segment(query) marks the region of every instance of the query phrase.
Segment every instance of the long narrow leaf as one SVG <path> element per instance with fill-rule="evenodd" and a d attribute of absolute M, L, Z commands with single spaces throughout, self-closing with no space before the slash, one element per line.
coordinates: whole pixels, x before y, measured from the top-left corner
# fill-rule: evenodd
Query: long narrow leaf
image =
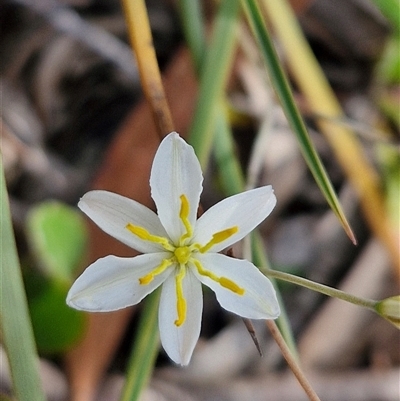
<path fill-rule="evenodd" d="M 206 50 L 205 33 L 204 22 L 199 0 L 179 0 L 179 6 L 180 18 L 186 41 L 191 52 L 192 57 L 197 73 L 200 73 Z"/>
<path fill-rule="evenodd" d="M 5 179 L 1 157 L 0 158 L 0 200 L 1 204 L 0 237 L 1 269 L 0 278 L 1 282 L 0 307 L 0 321 L 2 341 L 6 349 L 11 372 L 15 396 L 20 401 L 44 401 L 45 397 L 42 390 L 38 370 L 38 359 L 27 304 L 12 226 Z"/>
<path fill-rule="evenodd" d="M 287 0 L 272 3 L 270 0 L 264 0 L 263 3 L 274 26 L 278 38 L 286 51 L 287 62 L 295 80 L 307 100 L 310 107 L 316 115 L 326 117 L 317 120 L 317 124 L 331 146 L 336 157 L 353 187 L 355 188 L 360 198 L 362 208 L 367 221 L 375 235 L 384 243 L 392 258 L 393 266 L 400 267 L 398 240 L 393 232 L 389 222 L 381 187 L 380 178 L 364 152 L 361 143 L 352 131 L 329 120 L 339 119 L 343 118 L 344 113 L 318 62 L 312 52 L 308 43 L 303 34 L 295 16 Z"/>
<path fill-rule="evenodd" d="M 212 40 L 206 55 L 204 66 L 202 66 L 198 99 L 194 117 L 190 131 L 189 141 L 194 148 L 204 171 L 206 168 L 213 140 L 215 118 L 219 104 L 232 62 L 236 39 L 237 21 L 240 5 L 240 0 L 222 0 L 217 15 Z"/>
<path fill-rule="evenodd" d="M 277 55 L 266 27 L 259 8 L 255 0 L 242 0 L 243 7 L 246 13 L 247 19 L 257 41 L 268 70 L 273 85 L 289 123 L 297 137 L 304 157 L 316 181 L 330 206 L 340 221 L 344 229 L 351 240 L 356 243 L 355 237 L 345 216 L 329 178 L 315 149 L 312 143 L 304 123 L 295 103 L 293 97 L 288 81 L 279 62 Z"/>

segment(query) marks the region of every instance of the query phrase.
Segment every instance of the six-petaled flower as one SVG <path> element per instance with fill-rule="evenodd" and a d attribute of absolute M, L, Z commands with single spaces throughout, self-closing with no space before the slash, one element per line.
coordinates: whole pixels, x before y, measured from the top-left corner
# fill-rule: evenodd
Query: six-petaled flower
<path fill-rule="evenodd" d="M 174 362 L 184 365 L 188 364 L 200 333 L 202 309 L 202 283 L 211 288 L 223 308 L 243 317 L 253 319 L 275 319 L 280 312 L 274 289 L 270 281 L 249 261 L 229 257 L 219 252 L 243 238 L 269 215 L 277 202 L 271 186 L 260 187 L 225 199 L 209 209 L 197 220 L 197 215 L 203 179 L 200 166 L 193 149 L 176 133 L 171 133 L 161 143 L 155 156 L 150 177 L 151 194 L 157 208 L 157 214 L 135 201 L 107 191 L 91 191 L 84 195 L 78 205 L 102 230 L 143 254 L 130 258 L 108 256 L 98 260 L 88 267 L 72 286 L 67 297 L 67 303 L 74 308 L 87 311 L 112 311 L 136 304 L 162 284 L 159 312 L 159 327 L 162 346 Z"/>

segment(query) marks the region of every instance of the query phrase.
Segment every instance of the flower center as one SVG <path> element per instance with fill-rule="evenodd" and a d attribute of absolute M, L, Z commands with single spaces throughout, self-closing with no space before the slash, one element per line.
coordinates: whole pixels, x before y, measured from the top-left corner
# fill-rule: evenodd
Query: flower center
<path fill-rule="evenodd" d="M 191 258 L 191 251 L 189 247 L 187 246 L 182 246 L 184 247 L 179 247 L 175 249 L 174 254 L 179 264 L 184 265 L 188 263 L 190 256 Z"/>
<path fill-rule="evenodd" d="M 178 244 L 171 243 L 170 239 L 154 235 L 148 232 L 145 228 L 128 223 L 126 227 L 129 231 L 141 239 L 161 245 L 166 251 L 171 252 L 171 257 L 164 259 L 159 266 L 155 268 L 149 273 L 139 279 L 140 285 L 147 285 L 158 275 L 162 273 L 171 266 L 175 264 L 175 285 L 177 305 L 177 318 L 174 323 L 178 327 L 185 323 L 187 311 L 183 283 L 189 263 L 192 263 L 199 274 L 216 282 L 223 287 L 238 295 L 243 295 L 246 291 L 230 279 L 222 276 L 220 277 L 208 270 L 204 268 L 200 261 L 196 258 L 195 253 L 203 254 L 209 251 L 213 246 L 222 242 L 238 232 L 238 226 L 234 226 L 220 231 L 213 234 L 210 240 L 204 245 L 197 243 L 190 244 L 194 231 L 189 219 L 190 209 L 189 201 L 183 193 L 180 197 L 181 206 L 179 213 L 179 218 L 185 229 L 185 233 L 181 235 Z"/>

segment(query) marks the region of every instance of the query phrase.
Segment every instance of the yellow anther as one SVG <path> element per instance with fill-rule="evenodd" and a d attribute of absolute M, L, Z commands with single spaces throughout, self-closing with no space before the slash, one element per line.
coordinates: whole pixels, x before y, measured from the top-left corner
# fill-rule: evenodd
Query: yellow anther
<path fill-rule="evenodd" d="M 238 230 L 238 226 L 233 226 L 233 227 L 223 230 L 214 234 L 213 234 L 212 238 L 207 244 L 200 248 L 199 249 L 200 252 L 203 253 L 207 252 L 210 248 L 216 244 L 220 243 L 235 234 Z"/>
<path fill-rule="evenodd" d="M 189 202 L 187 198 L 183 193 L 180 197 L 181 205 L 179 216 L 186 230 L 186 233 L 181 237 L 180 242 L 184 241 L 185 239 L 190 238 L 193 234 L 193 229 L 190 223 L 189 219 L 190 207 Z"/>
<path fill-rule="evenodd" d="M 204 269 L 200 262 L 197 260 L 193 260 L 194 263 L 199 273 L 200 274 L 209 278 L 218 283 L 223 287 L 228 289 L 233 292 L 239 295 L 243 295 L 246 291 L 231 280 L 225 277 L 219 277 L 213 273 L 209 271 Z"/>
<path fill-rule="evenodd" d="M 186 319 L 187 309 L 187 305 L 186 301 L 184 297 L 183 288 L 183 280 L 186 273 L 185 269 L 186 268 L 182 266 L 179 272 L 176 276 L 176 284 L 177 306 L 177 318 L 174 323 L 177 327 L 179 327 L 184 323 Z"/>
<path fill-rule="evenodd" d="M 150 283 L 154 278 L 155 276 L 160 274 L 166 270 L 173 262 L 172 258 L 168 259 L 164 259 L 161 264 L 154 269 L 149 273 L 143 277 L 139 278 L 139 283 L 142 285 L 146 285 Z"/>
<path fill-rule="evenodd" d="M 175 249 L 174 254 L 179 264 L 186 264 L 188 261 L 191 255 L 191 252 L 189 247 L 185 246 L 183 247 L 179 247 Z"/>
<path fill-rule="evenodd" d="M 239 295 L 243 295 L 245 292 L 246 291 L 231 280 L 224 277 L 220 277 L 218 281 L 222 287 L 226 288 Z"/>
<path fill-rule="evenodd" d="M 162 237 L 150 234 L 145 228 L 128 223 L 126 227 L 129 231 L 141 239 L 147 241 L 153 242 L 162 245 L 165 249 L 169 251 L 173 251 L 174 247 L 170 244 L 167 238 Z"/>

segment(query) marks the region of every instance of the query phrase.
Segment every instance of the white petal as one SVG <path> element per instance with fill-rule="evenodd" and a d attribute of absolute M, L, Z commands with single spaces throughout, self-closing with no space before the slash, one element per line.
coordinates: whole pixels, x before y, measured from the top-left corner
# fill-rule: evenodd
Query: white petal
<path fill-rule="evenodd" d="M 167 235 L 157 215 L 147 207 L 133 200 L 111 192 L 99 190 L 95 190 L 85 194 L 78 203 L 78 207 L 100 227 L 103 231 L 127 245 L 142 253 L 164 251 L 161 245 L 150 241 L 144 241 L 129 231 L 125 226 L 129 223 L 143 227 L 152 234 L 158 236 L 166 237 Z"/>
<path fill-rule="evenodd" d="M 113 256 L 108 256 L 100 259 L 90 265 L 74 283 L 70 289 L 67 298 L 67 304 L 76 309 L 95 312 L 104 312 L 118 310 L 138 303 L 147 295 L 156 289 L 168 276 L 173 270 L 172 266 L 160 274 L 155 276 L 149 284 L 143 285 L 139 283 L 139 279 L 147 274 L 161 263 L 164 258 L 170 257 L 170 253 L 154 253 L 150 254 L 140 255 L 133 258 L 121 258 Z"/>
<path fill-rule="evenodd" d="M 185 365 L 189 364 L 193 351 L 199 337 L 200 333 L 203 301 L 201 284 L 193 274 L 191 270 L 187 270 L 183 283 L 184 296 L 187 303 L 187 313 L 185 322 L 178 328 L 174 323 L 177 318 L 177 301 L 175 275 L 171 274 L 163 284 L 160 302 L 159 317 L 159 326 L 161 342 L 165 351 L 174 362 L 181 365 Z"/>
<path fill-rule="evenodd" d="M 200 274 L 194 269 L 195 276 L 204 284 L 211 288 L 216 294 L 217 300 L 224 309 L 246 318 L 255 319 L 274 319 L 279 316 L 280 310 L 275 291 L 269 279 L 262 274 L 254 265 L 246 260 L 242 260 L 231 258 L 221 254 L 206 254 L 201 256 L 197 259 L 202 263 L 203 268 L 210 271 L 218 277 L 224 277 L 230 280 L 241 288 L 245 290 L 244 294 L 240 295 L 227 288 L 223 287 L 218 283 L 210 278 Z"/>
<path fill-rule="evenodd" d="M 209 249 L 209 252 L 218 252 L 240 240 L 264 220 L 272 211 L 276 203 L 276 199 L 271 186 L 264 186 L 235 195 L 225 199 L 215 205 L 205 212 L 197 221 L 194 236 L 192 242 L 198 243 L 204 245 L 210 241 L 213 234 L 235 226 L 238 226 L 238 232 Z"/>
<path fill-rule="evenodd" d="M 180 197 L 183 193 L 188 199 L 190 208 L 189 213 L 189 220 L 193 227 L 196 219 L 203 179 L 200 165 L 192 147 L 185 142 L 177 133 L 173 132 L 166 137 L 161 143 L 155 156 L 152 167 L 150 180 L 151 194 L 156 204 L 159 217 L 164 227 L 175 244 L 186 231 L 179 217 L 181 205 Z"/>

